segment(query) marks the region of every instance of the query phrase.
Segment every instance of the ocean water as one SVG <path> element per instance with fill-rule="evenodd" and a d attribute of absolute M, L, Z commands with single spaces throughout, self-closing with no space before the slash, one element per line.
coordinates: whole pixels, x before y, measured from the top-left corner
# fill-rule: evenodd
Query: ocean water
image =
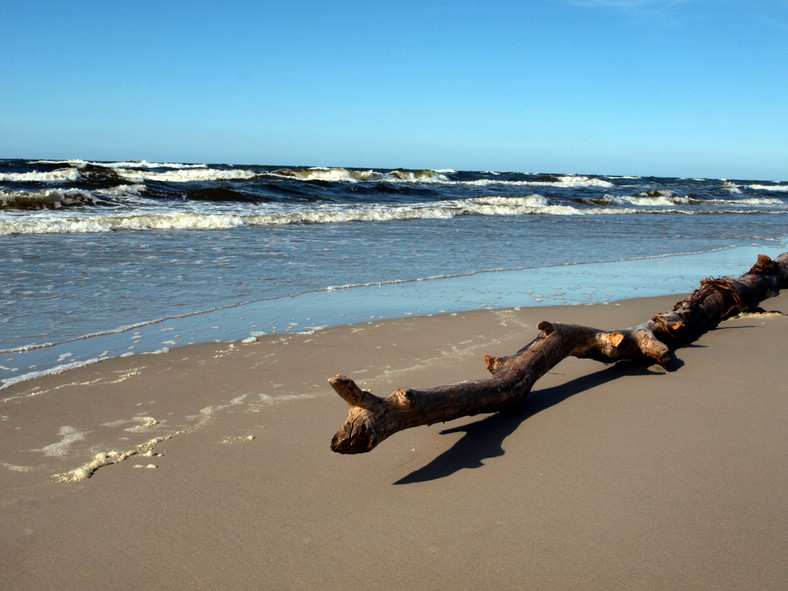
<path fill-rule="evenodd" d="M 607 302 L 628 297 L 690 292 L 705 276 L 738 275 L 751 267 L 758 252 L 774 256 L 788 250 L 788 182 L 439 170 L 380 170 L 287 166 L 122 162 L 0 160 L 0 388 L 38 374 L 119 355 L 155 352 L 194 342 L 252 339 L 264 334 L 299 332 L 378 319 L 479 309 L 555 304 L 576 305 Z"/>

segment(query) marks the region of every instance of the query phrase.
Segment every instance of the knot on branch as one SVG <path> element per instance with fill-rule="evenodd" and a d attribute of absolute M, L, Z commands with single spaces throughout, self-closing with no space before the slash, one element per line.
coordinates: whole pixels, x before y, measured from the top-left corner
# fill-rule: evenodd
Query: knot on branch
<path fill-rule="evenodd" d="M 493 373 L 501 367 L 503 366 L 507 358 L 501 358 L 490 356 L 485 354 L 484 357 L 485 364 L 488 372 Z"/>
<path fill-rule="evenodd" d="M 555 331 L 554 325 L 547 321 L 542 321 L 538 323 L 537 327 L 543 334 L 545 336 L 549 335 Z"/>
<path fill-rule="evenodd" d="M 780 269 L 780 265 L 766 255 L 759 255 L 756 264 L 750 269 L 749 273 L 754 274 L 762 275 L 764 276 L 776 274 Z"/>
<path fill-rule="evenodd" d="M 391 400 L 396 402 L 399 406 L 406 407 L 410 406 L 415 402 L 417 395 L 415 391 L 409 388 L 401 388 L 394 392 L 390 398 Z"/>

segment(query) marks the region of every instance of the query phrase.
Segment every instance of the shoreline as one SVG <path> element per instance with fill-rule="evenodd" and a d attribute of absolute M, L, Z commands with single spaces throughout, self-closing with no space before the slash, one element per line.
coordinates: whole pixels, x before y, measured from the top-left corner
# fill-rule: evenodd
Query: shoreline
<path fill-rule="evenodd" d="M 343 287 L 339 286 L 278 297 L 232 304 L 217 308 L 154 320 L 54 343 L 0 353 L 0 392 L 14 384 L 119 356 L 162 353 L 187 345 L 198 343 L 243 341 L 271 335 L 309 333 L 328 327 L 345 326 L 386 319 L 429 316 L 471 310 L 553 306 L 584 306 L 608 303 L 623 299 L 685 293 L 696 289 L 701 279 L 711 276 L 737 276 L 747 271 L 762 252 L 778 257 L 785 249 L 781 248 L 739 247 L 696 253 L 669 255 L 620 261 L 585 263 L 518 269 L 485 270 L 462 275 Z"/>
<path fill-rule="evenodd" d="M 749 316 L 728 320 L 676 354 L 684 363 L 675 373 L 567 358 L 539 381 L 520 413 L 476 416 L 400 432 L 366 455 L 346 457 L 331 453 L 327 443 L 346 416 L 346 405 L 330 389 L 325 379 L 341 372 L 379 396 L 403 386 L 424 387 L 486 377 L 481 354 L 508 355 L 532 339 L 542 318 L 612 329 L 632 326 L 670 307 L 683 296 L 659 296 L 598 305 L 486 310 L 384 320 L 299 334 L 266 335 L 253 342 L 206 343 L 175 348 L 164 354 L 121 357 L 6 387 L 0 397 L 0 539 L 5 549 L 0 565 L 9 588 L 205 588 L 336 589 L 356 584 L 427 589 L 527 585 L 537 588 L 779 589 L 788 575 L 784 492 L 788 483 L 784 426 L 788 411 L 784 397 L 787 315 Z M 90 478 L 60 483 L 57 477 L 95 462 L 98 453 L 104 462 Z M 788 293 L 764 300 L 764 309 L 788 311 Z"/>

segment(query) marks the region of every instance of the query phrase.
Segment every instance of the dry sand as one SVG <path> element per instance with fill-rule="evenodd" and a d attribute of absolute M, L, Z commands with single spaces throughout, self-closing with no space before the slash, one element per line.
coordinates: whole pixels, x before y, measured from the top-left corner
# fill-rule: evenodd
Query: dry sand
<path fill-rule="evenodd" d="M 326 330 L 310 335 L 263 337 L 260 342 L 191 346 L 164 354 L 115 359 L 0 390 L 0 588 L 5 589 L 659 589 L 784 589 L 788 578 L 788 316 L 753 316 L 730 320 L 677 354 L 684 364 L 676 373 L 568 359 L 539 381 L 521 413 L 477 416 L 397 433 L 368 455 L 342 456 L 329 451 L 330 438 L 346 417 L 346 406 L 325 383 L 335 373 L 345 373 L 376 394 L 385 395 L 400 386 L 422 387 L 485 377 L 482 354 L 508 355 L 533 338 L 540 319 L 611 328 L 629 327 L 672 307 L 677 297 L 625 301 L 605 306 L 486 311 L 417 319 L 413 318 Z M 766 308 L 788 311 L 788 294 L 765 301 Z"/>

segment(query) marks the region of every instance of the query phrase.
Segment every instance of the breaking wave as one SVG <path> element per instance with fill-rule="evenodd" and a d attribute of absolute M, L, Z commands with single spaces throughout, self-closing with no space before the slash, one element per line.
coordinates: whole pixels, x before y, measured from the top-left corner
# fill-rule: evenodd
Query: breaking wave
<path fill-rule="evenodd" d="M 359 169 L 339 167 L 296 167 L 132 161 L 101 162 L 85 160 L 0 160 L 0 234 L 79 233 L 131 230 L 205 230 L 252 226 L 445 219 L 467 216 L 589 216 L 643 214 L 713 214 L 788 213 L 788 183 L 642 177 L 459 171 L 448 169 Z"/>
<path fill-rule="evenodd" d="M 118 213 L 102 213 L 90 212 L 85 215 L 74 215 L 68 212 L 45 212 L 38 216 L 9 220 L 0 218 L 0 235 L 15 234 L 79 233 L 143 230 L 213 230 L 247 226 L 278 226 L 294 224 L 331 224 L 357 222 L 379 222 L 433 219 L 448 219 L 464 216 L 582 216 L 655 214 L 747 213 L 745 206 L 753 204 L 718 200 L 722 208 L 702 211 L 678 207 L 689 202 L 687 198 L 649 197 L 605 198 L 606 206 L 587 207 L 581 204 L 554 203 L 543 195 L 534 194 L 521 197 L 489 196 L 456 200 L 392 205 L 370 203 L 352 204 L 323 203 L 306 206 L 284 207 L 280 204 L 265 204 L 251 206 L 245 209 L 223 207 L 221 203 L 213 208 L 177 211 L 155 210 Z M 657 200 L 644 209 L 642 199 Z M 779 200 L 761 199 L 754 201 L 771 204 Z M 621 207 L 621 204 L 639 205 L 637 207 Z M 773 213 L 787 213 L 784 209 Z"/>
<path fill-rule="evenodd" d="M 690 195 L 679 195 L 671 191 L 651 191 L 632 195 L 614 196 L 608 195 L 598 198 L 585 199 L 584 201 L 598 205 L 635 205 L 639 207 L 669 207 L 679 205 L 691 205 L 708 207 L 723 206 L 729 207 L 733 206 L 742 208 L 756 206 L 779 206 L 785 203 L 778 198 L 762 198 L 716 199 L 702 198 Z"/>
<path fill-rule="evenodd" d="M 784 192 L 788 192 L 788 184 L 773 185 L 757 184 L 752 184 L 748 186 L 754 190 Z"/>
<path fill-rule="evenodd" d="M 31 161 L 32 164 L 45 165 L 67 165 L 79 168 L 87 166 L 99 166 L 107 168 L 126 168 L 130 167 L 137 168 L 173 168 L 177 169 L 192 168 L 206 168 L 205 164 L 172 163 L 166 162 L 149 162 L 145 160 L 135 161 L 118 161 L 112 162 L 90 161 L 79 159 L 71 159 L 69 160 L 39 160 Z"/>
<path fill-rule="evenodd" d="M 349 169 L 338 167 L 331 168 L 325 167 L 313 167 L 304 169 L 300 168 L 285 168 L 266 173 L 273 177 L 298 180 L 307 182 L 316 181 L 335 183 L 360 183 L 364 182 L 375 183 L 450 183 L 454 182 L 445 175 L 454 172 L 450 170 L 409 170 L 399 169 L 387 171 L 377 171 L 372 169 L 362 170 Z"/>
<path fill-rule="evenodd" d="M 178 169 L 158 172 L 125 168 L 119 168 L 115 171 L 121 177 L 132 182 L 155 181 L 180 183 L 253 179 L 256 175 L 255 171 L 244 169 L 221 170 L 206 168 L 200 168 Z"/>
<path fill-rule="evenodd" d="M 41 172 L 37 171 L 10 173 L 0 173 L 0 182 L 28 183 L 35 182 L 54 183 L 69 182 L 73 182 L 80 179 L 80 174 L 78 168 L 62 168 L 51 171 L 45 171 Z"/>
<path fill-rule="evenodd" d="M 480 179 L 466 182 L 467 185 L 486 186 L 503 183 L 518 186 L 551 187 L 562 188 L 605 188 L 615 186 L 612 182 L 601 178 L 573 175 L 563 175 L 559 176 L 551 175 L 538 175 L 535 179 L 513 180 L 507 180 L 503 181 L 498 178 Z"/>

